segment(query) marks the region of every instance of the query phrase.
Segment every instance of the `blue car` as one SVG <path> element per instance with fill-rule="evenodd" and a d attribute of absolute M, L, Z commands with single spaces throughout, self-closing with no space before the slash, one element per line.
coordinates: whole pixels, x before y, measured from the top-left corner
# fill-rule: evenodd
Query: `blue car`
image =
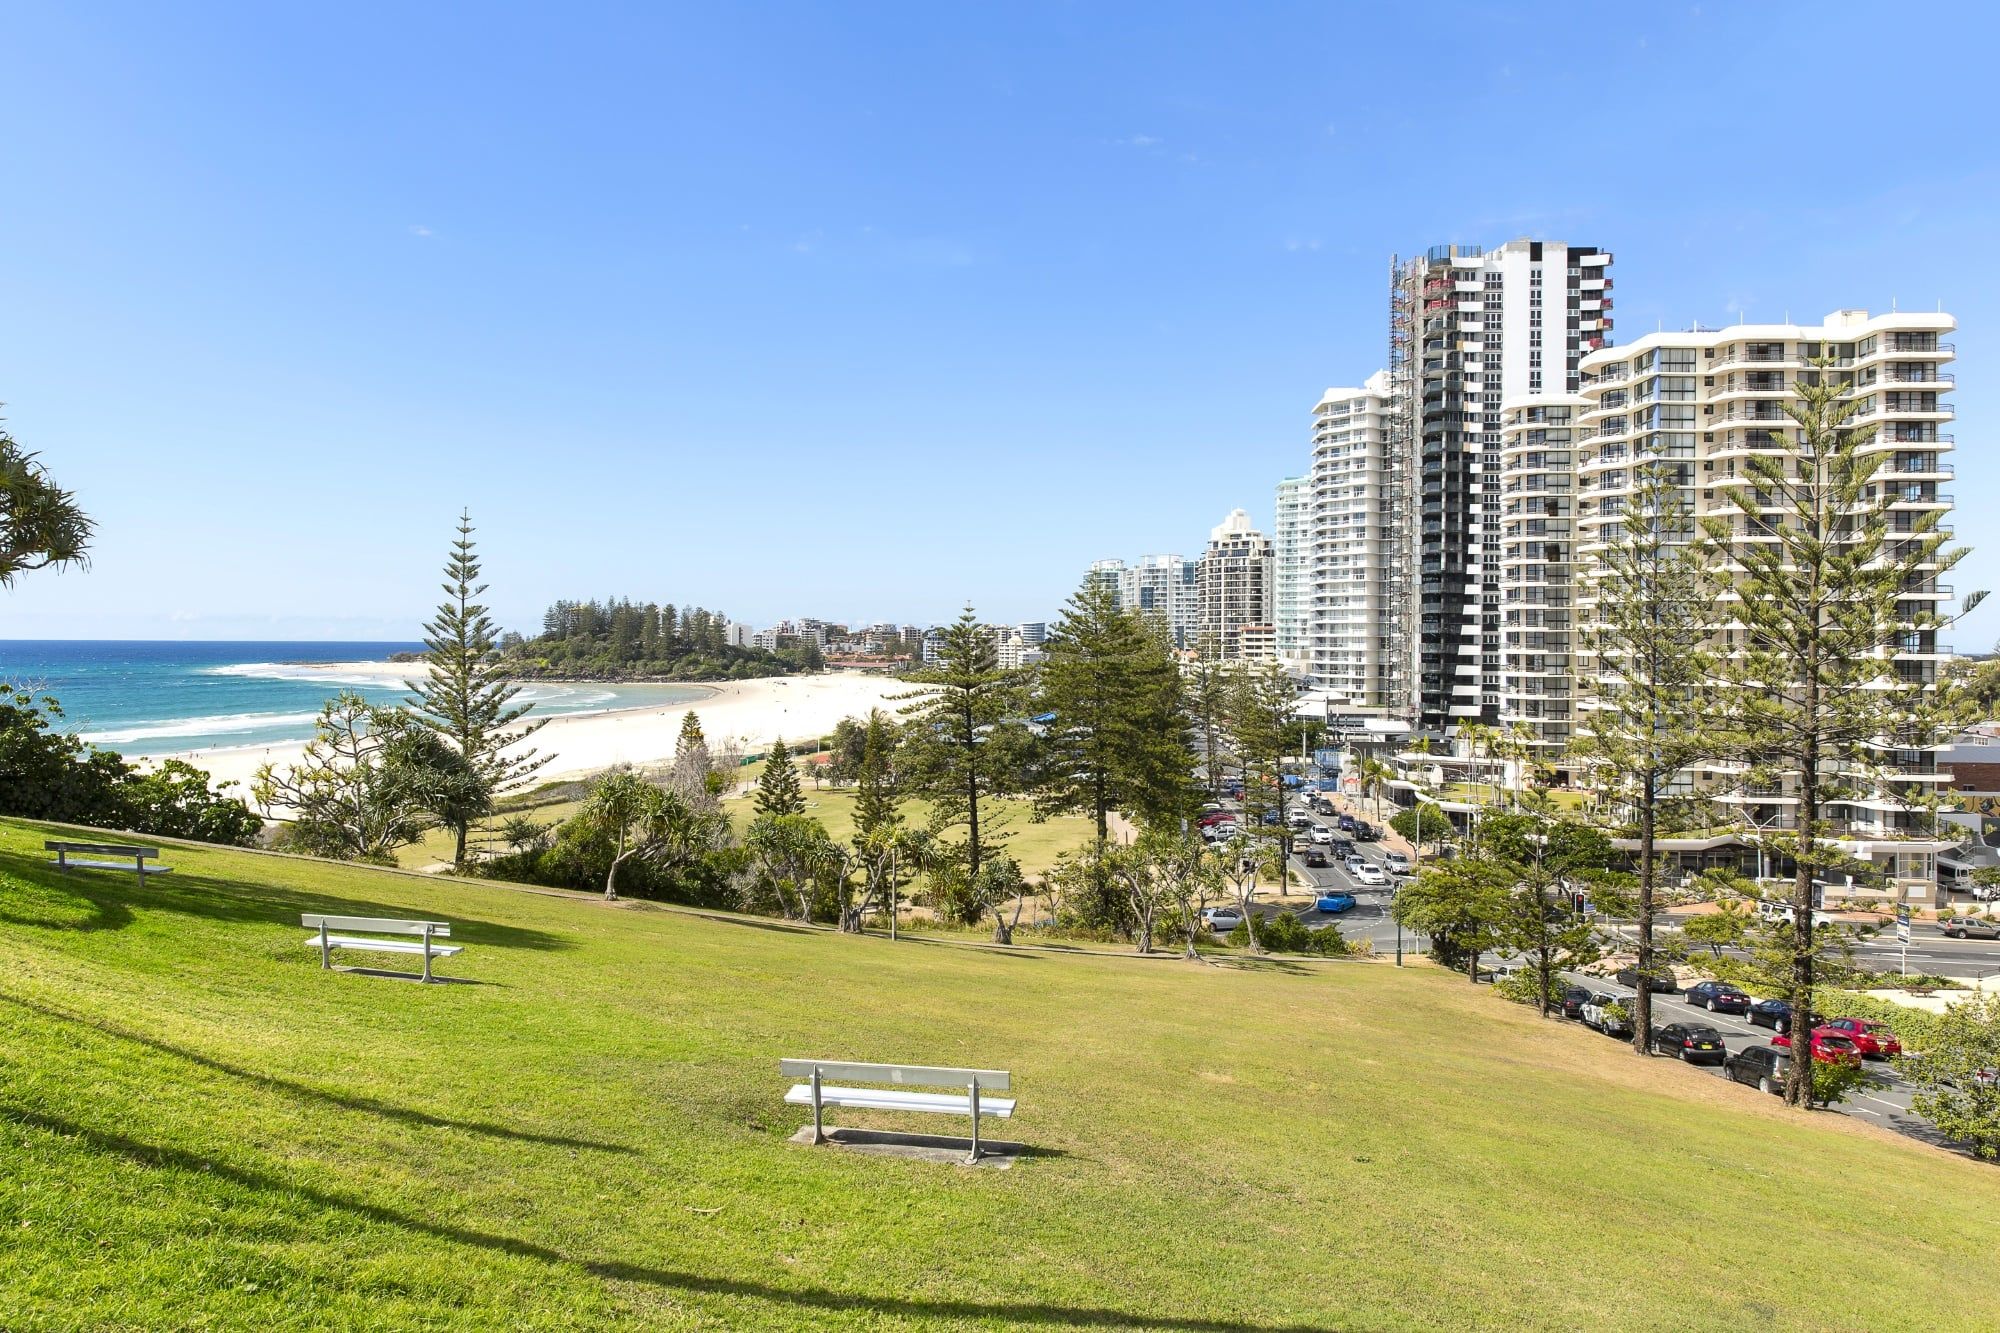
<path fill-rule="evenodd" d="M 1355 899 L 1351 894 L 1343 891 L 1333 891 L 1320 893 L 1315 900 L 1315 908 L 1322 913 L 1339 913 L 1351 909 L 1355 904 Z"/>

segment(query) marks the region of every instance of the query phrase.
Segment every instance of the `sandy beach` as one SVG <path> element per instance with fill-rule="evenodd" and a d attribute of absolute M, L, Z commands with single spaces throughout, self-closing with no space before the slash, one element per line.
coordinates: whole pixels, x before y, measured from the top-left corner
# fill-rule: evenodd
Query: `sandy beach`
<path fill-rule="evenodd" d="M 770 678 L 693 687 L 711 690 L 709 697 L 692 703 L 555 716 L 528 743 L 540 754 L 554 756 L 537 777 L 541 780 L 590 774 L 621 763 L 646 764 L 672 757 L 684 713 L 696 711 L 712 746 L 733 740 L 747 752 L 763 751 L 773 739 L 804 740 L 827 734 L 843 717 L 864 717 L 874 706 L 893 713 L 896 696 L 910 693 L 911 685 L 882 676 L 834 672 L 812 676 Z M 247 787 L 256 769 L 265 762 L 284 764 L 298 760 L 304 743 L 191 750 L 177 755 L 208 771 L 217 782 L 236 781 Z"/>

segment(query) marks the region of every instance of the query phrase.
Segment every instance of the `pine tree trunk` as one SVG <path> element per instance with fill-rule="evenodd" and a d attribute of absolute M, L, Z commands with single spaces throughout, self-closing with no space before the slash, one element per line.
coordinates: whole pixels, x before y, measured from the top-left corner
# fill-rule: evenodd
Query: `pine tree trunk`
<path fill-rule="evenodd" d="M 462 822 L 455 825 L 455 838 L 454 871 L 462 874 L 465 865 L 468 827 L 467 823 Z"/>
<path fill-rule="evenodd" d="M 1810 1107 L 1813 1066 L 1811 1043 L 1814 960 L 1814 915 L 1812 899 L 1813 868 L 1817 858 L 1817 824 L 1820 802 L 1818 735 L 1808 736 L 1804 749 L 1800 790 L 1798 859 L 1793 888 L 1791 1011 L 1788 1029 L 1791 1040 L 1791 1067 L 1785 1098 L 1790 1105 Z M 1806 717 L 1817 719 L 1818 691 L 1816 679 L 1807 685 Z"/>
<path fill-rule="evenodd" d="M 1640 876 L 1638 910 L 1638 974 L 1634 1007 L 1634 1028 L 1632 1043 L 1635 1053 L 1644 1056 L 1650 1053 L 1651 1003 L 1650 977 L 1654 954 L 1653 934 L 1656 855 L 1657 774 L 1649 768 L 1644 778 L 1640 816 Z"/>

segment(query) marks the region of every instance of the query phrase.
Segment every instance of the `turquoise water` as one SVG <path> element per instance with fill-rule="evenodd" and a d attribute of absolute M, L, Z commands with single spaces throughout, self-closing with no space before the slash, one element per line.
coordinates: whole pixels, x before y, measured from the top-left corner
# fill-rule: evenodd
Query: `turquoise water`
<path fill-rule="evenodd" d="M 135 756 L 224 747 L 258 747 L 310 738 L 315 715 L 325 700 L 345 688 L 382 703 L 407 698 L 402 682 L 421 673 L 419 665 L 388 663 L 390 654 L 421 649 L 411 643 L 59 641 L 0 641 L 0 679 L 58 697 L 65 715 L 62 724 L 97 746 Z M 691 702 L 708 692 L 691 686 L 535 682 L 524 682 L 519 701 L 534 703 L 536 716 Z"/>

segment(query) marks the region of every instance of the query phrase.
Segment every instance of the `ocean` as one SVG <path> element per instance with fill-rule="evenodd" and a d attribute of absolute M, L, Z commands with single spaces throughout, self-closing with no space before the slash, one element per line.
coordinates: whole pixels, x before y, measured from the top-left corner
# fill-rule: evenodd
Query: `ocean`
<path fill-rule="evenodd" d="M 134 756 L 213 748 L 258 747 L 310 738 L 315 715 L 327 698 L 350 688 L 379 703 L 399 702 L 409 695 L 402 682 L 420 675 L 421 665 L 389 663 L 390 654 L 422 650 L 416 643 L 294 642 L 46 641 L 0 641 L 0 680 L 58 698 L 63 710 L 62 725 L 97 746 Z M 599 685 L 524 681 L 518 701 L 532 703 L 540 716 L 691 702 L 707 695 L 700 687 L 647 684 Z"/>

